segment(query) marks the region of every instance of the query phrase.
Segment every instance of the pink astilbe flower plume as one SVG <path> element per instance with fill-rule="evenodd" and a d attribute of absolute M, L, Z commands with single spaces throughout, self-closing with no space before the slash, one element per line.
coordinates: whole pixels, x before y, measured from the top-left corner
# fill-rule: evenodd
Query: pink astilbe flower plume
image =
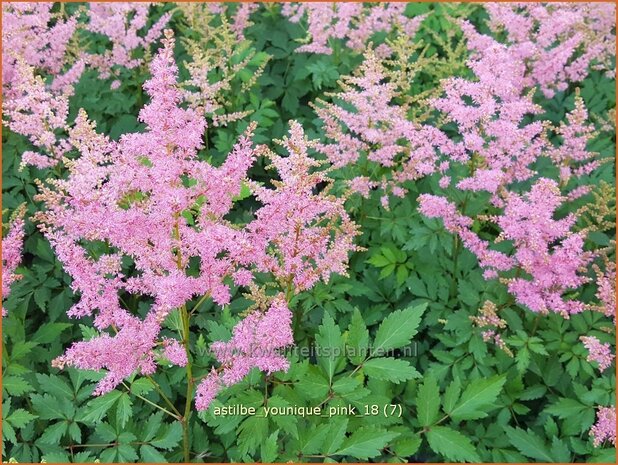
<path fill-rule="evenodd" d="M 125 134 L 117 143 L 95 132 L 95 128 L 82 111 L 70 133 L 71 143 L 82 153 L 79 158 L 68 163 L 69 175 L 67 179 L 50 182 L 51 187 L 42 187 L 41 197 L 47 210 L 37 215 L 40 225 L 73 280 L 72 288 L 82 296 L 68 313 L 76 317 L 92 315 L 97 329 L 115 328 L 119 332 L 74 345 L 58 362 L 93 369 L 107 368 L 110 372 L 95 392 L 101 394 L 111 389 L 134 370 L 149 374 L 155 369 L 152 361 L 161 323 L 169 313 L 196 296 L 209 295 L 220 305 L 229 302 L 229 290 L 223 279 L 235 272 L 235 264 L 229 257 L 243 233 L 223 219 L 232 207 L 232 198 L 239 193 L 247 171 L 255 156 L 249 140 L 251 128 L 241 139 L 223 165 L 217 168 L 197 158 L 197 152 L 201 148 L 205 122 L 194 109 L 181 109 L 182 93 L 176 82 L 178 70 L 173 58 L 174 41 L 169 31 L 161 50 L 151 63 L 152 76 L 144 86 L 152 101 L 140 113 L 140 120 L 147 125 L 144 133 Z M 152 307 L 143 322 L 120 306 L 119 295 L 121 291 L 153 298 Z M 126 347 L 134 355 L 123 360 L 122 369 L 117 365 L 114 350 L 118 346 Z M 92 241 L 105 243 L 109 252 L 93 257 L 87 250 Z M 199 258 L 199 274 L 187 275 L 190 257 Z M 122 267 L 122 261 L 126 256 L 133 264 L 134 271 Z"/>
<path fill-rule="evenodd" d="M 615 5 L 610 3 L 552 3 L 548 4 L 504 3 L 493 2 L 484 5 L 490 16 L 489 26 L 495 31 L 505 30 L 507 34 L 507 43 L 509 47 L 522 63 L 526 62 L 526 86 L 538 85 L 547 97 L 552 97 L 556 91 L 566 90 L 568 84 L 581 81 L 587 76 L 591 68 L 606 70 L 611 76 L 616 74 L 611 60 L 615 57 L 615 32 L 616 12 Z"/>
<path fill-rule="evenodd" d="M 329 193 L 330 182 L 325 172 L 318 170 L 320 163 L 310 157 L 308 151 L 317 144 L 308 140 L 300 124 L 292 121 L 289 136 L 278 142 L 287 150 L 287 157 L 280 156 L 270 151 L 266 152 L 281 179 L 273 182 L 275 190 L 252 182 L 251 188 L 257 198 L 263 205 L 256 213 L 256 219 L 247 225 L 248 237 L 247 248 L 259 271 L 270 272 L 281 282 L 297 291 L 309 289 L 320 279 L 327 281 L 331 273 L 346 274 L 349 252 L 356 250 L 354 239 L 360 233 L 344 208 L 344 200 Z"/>
<path fill-rule="evenodd" d="M 287 305 L 284 295 L 280 294 L 274 298 L 268 309 L 264 312 L 260 310 L 255 310 L 242 320 L 234 327 L 232 338 L 229 342 L 216 342 L 211 345 L 211 349 L 221 366 L 218 370 L 213 369 L 202 381 L 196 390 L 196 410 L 206 410 L 219 391 L 225 386 L 231 386 L 238 383 L 249 373 L 251 369 L 256 368 L 268 374 L 278 371 L 286 371 L 289 367 L 289 362 L 279 350 L 293 344 L 293 335 L 291 326 L 292 314 Z"/>
<path fill-rule="evenodd" d="M 123 2 L 119 3 L 107 3 L 91 2 L 89 6 L 89 22 L 87 26 L 88 30 L 106 36 L 111 42 L 111 49 L 102 54 L 96 54 L 88 55 L 87 60 L 92 67 L 98 69 L 102 78 L 107 78 L 115 74 L 115 65 L 131 69 L 140 66 L 144 63 L 143 59 L 134 57 L 135 51 L 140 49 L 149 50 L 151 44 L 160 38 L 167 23 L 171 17 L 171 13 L 165 13 L 146 31 L 144 31 L 148 21 L 148 16 L 151 3 L 146 2 L 140 3 Z"/>
<path fill-rule="evenodd" d="M 590 430 L 590 434 L 593 438 L 593 443 L 595 447 L 599 447 L 604 441 L 609 441 L 616 447 L 616 411 L 615 407 L 599 407 L 597 414 L 597 420 Z"/>
<path fill-rule="evenodd" d="M 487 36 L 477 33 L 469 23 L 462 21 L 461 26 L 467 39 L 471 55 L 468 64 L 476 79 L 450 78 L 443 82 L 444 96 L 432 100 L 433 107 L 442 113 L 446 121 L 455 123 L 459 134 L 447 149 L 448 156 L 439 164 L 465 169 L 458 179 L 450 178 L 439 186 L 445 190 L 445 195 L 422 194 L 419 198 L 421 212 L 429 217 L 442 218 L 446 229 L 459 235 L 464 245 L 477 257 L 487 279 L 501 277 L 518 303 L 537 313 L 555 312 L 567 318 L 588 308 L 583 302 L 564 297 L 590 280 L 586 273 L 596 255 L 584 249 L 587 231 L 578 229 L 577 214 L 573 213 L 559 219 L 557 212 L 563 205 L 591 192 L 589 186 L 581 185 L 564 194 L 560 191 L 572 177 L 582 178 L 599 165 L 597 154 L 587 151 L 587 143 L 596 135 L 587 120 L 587 112 L 580 97 L 576 96 L 575 109 L 567 115 L 567 121 L 557 128 L 542 120 L 526 124 L 525 119 L 542 111 L 532 100 L 532 94 L 527 90 L 526 65 L 512 49 Z M 477 214 L 476 218 L 464 215 L 465 203 L 458 205 L 448 199 L 450 184 L 463 191 L 484 191 L 491 194 L 492 214 Z M 539 176 L 537 168 L 542 157 L 551 160 L 560 171 L 561 183 Z M 496 224 L 499 233 L 492 238 L 481 239 L 471 228 L 475 219 Z M 508 240 L 513 249 L 499 253 L 492 244 Z M 549 131 L 556 133 L 559 144 L 550 143 Z M 532 183 L 531 187 L 525 188 L 523 182 Z M 462 151 L 454 151 L 452 143 Z"/>
<path fill-rule="evenodd" d="M 16 210 L 10 223 L 8 232 L 6 236 L 2 238 L 2 299 L 3 301 L 9 296 L 12 283 L 21 278 L 21 275 L 14 273 L 21 262 L 22 258 L 22 252 L 25 233 L 25 225 L 24 220 L 25 210 L 25 206 L 23 205 Z M 2 317 L 6 316 L 6 310 L 2 306 Z"/>
<path fill-rule="evenodd" d="M 75 68 L 67 75 L 61 77 L 61 72 L 68 59 L 67 55 L 69 42 L 77 28 L 77 17 L 62 18 L 52 13 L 53 2 L 2 2 L 2 72 L 3 94 L 5 100 L 12 95 L 15 82 L 18 77 L 19 60 L 40 71 L 51 74 L 62 81 L 57 87 L 63 87 L 71 84 L 77 80 L 81 74 L 79 66 Z"/>
<path fill-rule="evenodd" d="M 39 147 L 39 152 L 27 151 L 22 154 L 22 165 L 31 165 L 41 168 L 54 167 L 71 147 L 61 135 L 67 129 L 67 119 L 69 106 L 67 93 L 58 94 L 51 91 L 46 87 L 42 78 L 34 73 L 34 68 L 19 57 L 13 70 L 14 74 L 12 84 L 11 97 L 4 102 L 3 113 L 7 119 L 7 125 L 11 130 L 28 138 L 33 145 Z"/>
<path fill-rule="evenodd" d="M 601 343 L 595 336 L 581 336 L 580 339 L 588 351 L 587 361 L 598 363 L 598 367 L 601 372 L 610 367 L 615 357 L 615 355 L 611 353 L 611 348 L 609 343 Z"/>
<path fill-rule="evenodd" d="M 328 143 L 318 144 L 318 149 L 326 155 L 335 168 L 360 163 L 364 155 L 369 163 L 388 168 L 388 175 L 373 178 L 362 176 L 350 180 L 351 189 L 367 197 L 372 189 L 379 187 L 388 194 L 403 197 L 407 191 L 402 185 L 406 181 L 413 181 L 441 170 L 438 155 L 438 146 L 444 154 L 457 158 L 461 148 L 449 140 L 443 132 L 431 126 L 408 121 L 405 108 L 396 104 L 397 92 L 396 85 L 388 81 L 386 70 L 373 52 L 367 52 L 355 76 L 344 77 L 341 83 L 342 91 L 332 95 L 333 102 L 318 100 L 314 107 L 323 124 Z"/>
<path fill-rule="evenodd" d="M 372 35 L 377 32 L 391 32 L 397 29 L 402 34 L 413 36 L 426 16 L 422 15 L 414 18 L 409 18 L 404 15 L 406 3 L 376 3 L 364 5 L 360 3 L 308 2 L 285 3 L 282 8 L 282 12 L 292 23 L 298 23 L 306 16 L 308 33 L 307 42 L 295 51 L 323 54 L 332 54 L 332 48 L 331 39 L 344 39 L 346 46 L 358 52 L 364 51 Z M 382 56 L 390 54 L 390 48 L 384 44 L 375 51 Z"/>

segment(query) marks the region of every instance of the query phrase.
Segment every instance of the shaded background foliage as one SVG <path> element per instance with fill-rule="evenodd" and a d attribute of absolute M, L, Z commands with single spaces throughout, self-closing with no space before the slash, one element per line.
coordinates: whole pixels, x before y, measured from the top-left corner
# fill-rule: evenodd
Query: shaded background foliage
<path fill-rule="evenodd" d="M 615 375 L 594 371 L 577 339 L 584 334 L 601 333 L 608 320 L 590 311 L 566 319 L 554 314 L 541 317 L 514 304 L 499 281 L 485 281 L 472 253 L 460 248 L 439 222 L 419 215 L 417 195 L 435 190 L 436 178 L 426 178 L 412 185 L 405 199 L 393 198 L 390 211 L 382 208 L 378 196 L 348 201 L 350 210 L 363 229 L 359 244 L 367 249 L 352 256 L 349 277 L 333 276 L 331 280 L 295 297 L 290 305 L 304 323 L 294 328 L 298 347 L 360 347 L 381 342 L 381 332 L 401 326 L 409 333 L 392 344 L 396 359 L 362 366 L 355 356 L 292 357 L 291 371 L 266 377 L 256 372 L 218 397 L 215 405 L 276 406 L 358 406 L 402 406 L 403 416 L 274 417 L 193 415 L 192 457 L 196 461 L 493 461 L 526 462 L 615 461 L 615 448 L 594 449 L 587 433 L 595 420 L 595 406 L 611 404 L 615 396 Z M 3 319 L 3 458 L 21 462 L 54 461 L 93 462 L 180 461 L 181 427 L 148 404 L 161 399 L 147 378 L 129 380 L 110 394 L 94 399 L 90 396 L 99 374 L 68 369 L 60 372 L 49 365 L 73 341 L 93 334 L 89 320 L 71 321 L 65 315 L 74 300 L 68 276 L 39 232 L 28 221 L 21 281 L 15 283 L 6 305 L 10 315 Z M 254 140 L 260 143 L 283 137 L 291 119 L 299 121 L 310 136 L 322 137 L 321 123 L 308 103 L 338 89 L 338 78 L 351 73 L 363 58 L 335 42 L 332 56 L 294 53 L 305 33 L 303 24 L 293 24 L 281 16 L 280 5 L 268 4 L 252 15 L 253 24 L 244 33 L 257 53 L 271 56 L 262 74 L 249 93 L 238 92 L 232 104 L 233 111 L 253 110 L 249 118 L 207 131 L 204 155 L 218 165 L 251 120 L 259 123 Z M 113 90 L 91 70 L 78 82 L 70 111 L 73 117 L 82 106 L 100 131 L 113 137 L 142 128 L 135 117 L 147 98 L 140 89 L 148 74 L 142 69 L 121 71 L 120 88 Z M 3 211 L 27 202 L 30 215 L 36 210 L 34 178 L 46 178 L 46 171 L 30 167 L 18 171 L 19 155 L 30 147 L 27 140 L 2 126 Z M 237 290 L 230 305 L 222 310 L 208 300 L 194 320 L 196 365 L 207 369 L 213 361 L 206 348 L 210 342 L 228 338 L 239 313 L 250 304 Z M 453 25 L 445 19 L 445 12 L 466 17 L 483 33 L 487 14 L 480 5 L 408 4 L 407 15 L 430 13 L 417 38 L 431 44 L 436 36 L 446 38 Z M 486 299 L 501 307 L 514 357 L 486 344 L 470 319 Z M 602 116 L 615 107 L 615 82 L 594 70 L 578 87 L 591 115 Z M 574 105 L 575 85 L 549 99 L 536 96 L 545 111 L 543 118 L 558 123 Z M 183 368 L 169 367 L 153 375 L 167 396 L 176 402 L 184 401 Z M 605 132 L 589 148 L 611 158 L 615 152 L 615 134 Z M 243 219 L 256 207 L 253 198 L 238 201 L 234 214 Z M 177 11 L 169 24 L 178 36 L 191 33 Z M 421 73 L 415 82 L 417 92 L 436 86 L 435 78 Z M 614 163 L 597 170 L 596 178 L 614 184 Z M 134 312 L 144 314 L 149 303 L 128 297 L 127 304 Z M 462 409 L 467 393 L 484 392 L 481 401 Z M 268 180 L 262 161 L 252 168 L 252 178 Z M 600 232 L 590 238 L 599 246 L 607 245 L 613 237 Z M 153 20 L 174 5 L 158 4 L 150 11 Z M 178 63 L 189 58 L 180 40 L 175 51 Z M 404 382 L 397 377 L 408 369 L 423 375 Z M 106 39 L 93 35 L 89 46 L 104 49 Z M 468 208 L 481 211 L 487 200 L 479 196 Z M 593 296 L 593 287 L 584 287 L 582 300 Z M 445 53 L 438 45 L 429 47 L 428 54 Z M 413 318 L 426 306 L 417 329 Z M 429 441 L 422 445 L 421 431 Z"/>

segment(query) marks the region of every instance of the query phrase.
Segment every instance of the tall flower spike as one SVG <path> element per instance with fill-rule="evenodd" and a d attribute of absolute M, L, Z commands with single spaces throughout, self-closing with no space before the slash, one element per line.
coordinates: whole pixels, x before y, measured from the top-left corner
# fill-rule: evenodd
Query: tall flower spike
<path fill-rule="evenodd" d="M 2 2 L 2 72 L 3 94 L 5 102 L 10 99 L 18 74 L 19 60 L 36 69 L 55 76 L 59 76 L 68 59 L 67 54 L 68 45 L 77 28 L 77 17 L 71 17 L 67 19 L 58 17 L 52 13 L 53 2 Z M 71 79 L 64 75 L 64 85 L 76 79 L 76 68 Z"/>
<path fill-rule="evenodd" d="M 247 247 L 259 271 L 271 272 L 284 287 L 293 287 L 297 292 L 308 289 L 321 279 L 327 281 L 331 273 L 346 274 L 349 251 L 358 250 L 353 241 L 360 232 L 343 207 L 344 200 L 328 193 L 330 182 L 324 171 L 317 170 L 319 163 L 308 155 L 308 151 L 317 144 L 307 139 L 301 126 L 296 122 L 291 122 L 289 136 L 278 142 L 285 148 L 289 155 L 283 158 L 271 152 L 266 152 L 281 180 L 273 182 L 275 189 L 270 189 L 255 183 L 251 184 L 252 190 L 263 205 L 256 213 L 256 219 L 247 225 L 248 239 Z"/>
<path fill-rule="evenodd" d="M 133 3 L 129 2 L 115 3 L 107 3 L 91 2 L 89 6 L 89 17 L 88 30 L 106 36 L 111 42 L 112 48 L 103 54 L 89 55 L 87 59 L 91 66 L 99 70 L 101 77 L 106 78 L 114 75 L 114 66 L 120 66 L 131 69 L 142 65 L 143 60 L 134 57 L 134 52 L 139 49 L 148 50 L 151 44 L 160 38 L 164 28 L 171 17 L 171 13 L 166 13 L 144 33 L 144 29 L 148 20 L 148 14 L 151 3 Z"/>
<path fill-rule="evenodd" d="M 40 168 L 44 168 L 56 165 L 70 147 L 66 141 L 58 136 L 56 132 L 66 129 L 68 112 L 68 94 L 55 94 L 46 87 L 42 78 L 34 74 L 34 68 L 19 57 L 13 70 L 11 97 L 4 102 L 3 113 L 8 119 L 7 125 L 12 131 L 25 136 L 36 146 L 40 147 L 40 152 L 25 151 L 22 157 L 22 164 L 32 165 Z"/>
<path fill-rule="evenodd" d="M 25 227 L 24 218 L 26 210 L 25 205 L 21 205 L 15 212 L 9 226 L 9 230 L 7 236 L 2 239 L 2 299 L 3 301 L 9 296 L 12 283 L 21 278 L 21 275 L 15 273 L 16 268 L 20 265 L 22 257 L 23 242 L 25 234 Z M 6 316 L 6 310 L 2 306 L 2 317 Z"/>
<path fill-rule="evenodd" d="M 174 39 L 171 31 L 167 31 L 163 46 L 151 64 L 152 77 L 143 85 L 152 100 L 138 115 L 146 125 L 146 132 L 126 134 L 116 143 L 98 133 L 82 111 L 70 133 L 70 141 L 81 153 L 80 157 L 68 163 L 69 175 L 67 179 L 52 181 L 49 187 L 43 187 L 39 198 L 45 202 L 46 210 L 38 215 L 40 226 L 73 280 L 72 288 L 82 296 L 68 314 L 77 317 L 92 315 L 98 330 L 115 329 L 117 334 L 103 334 L 95 339 L 78 343 L 55 363 L 90 369 L 108 369 L 108 375 L 98 386 L 96 393 L 101 394 L 111 389 L 132 372 L 151 373 L 154 369 L 153 360 L 160 344 L 159 335 L 160 325 L 169 313 L 194 297 L 209 295 L 220 305 L 229 302 L 229 288 L 223 280 L 237 269 L 231 256 L 246 234 L 223 219 L 232 207 L 232 199 L 239 193 L 247 172 L 255 157 L 250 141 L 252 125 L 237 144 L 224 164 L 217 168 L 198 158 L 206 121 L 195 110 L 181 108 L 182 92 L 177 85 L 177 67 L 173 58 Z M 119 292 L 143 295 L 154 299 L 149 312 L 142 321 L 120 305 Z M 100 254 L 91 254 L 91 244 L 95 241 L 104 246 Z M 198 273 L 187 273 L 192 258 L 198 259 Z M 182 363 L 172 351 L 173 362 Z"/>
<path fill-rule="evenodd" d="M 377 3 L 366 5 L 354 3 L 315 2 L 317 3 L 287 3 L 283 5 L 282 12 L 292 23 L 299 23 L 306 15 L 308 32 L 307 43 L 298 48 L 296 52 L 305 52 L 323 54 L 332 54 L 331 39 L 344 39 L 347 46 L 358 52 L 364 52 L 373 34 L 379 32 L 390 32 L 397 30 L 408 36 L 413 36 L 426 16 L 422 15 L 412 18 L 406 17 L 404 13 L 406 7 L 405 3 Z M 391 51 L 387 44 L 383 44 L 375 51 L 382 56 L 390 55 Z"/>
<path fill-rule="evenodd" d="M 395 103 L 398 96 L 396 85 L 388 80 L 387 70 L 372 51 L 365 53 L 365 59 L 354 76 L 344 77 L 341 82 L 342 91 L 331 95 L 333 102 L 317 101 L 314 107 L 323 124 L 328 142 L 317 146 L 328 158 L 335 168 L 356 164 L 365 156 L 369 162 L 388 169 L 388 174 L 377 178 L 359 177 L 351 180 L 349 187 L 367 197 L 372 188 L 379 186 L 387 193 L 402 197 L 407 191 L 402 185 L 405 181 L 416 180 L 440 170 L 438 159 L 438 146 L 444 154 L 457 158 L 459 150 L 458 146 L 450 141 L 441 131 L 431 126 L 418 124 L 408 120 L 405 109 Z"/>
<path fill-rule="evenodd" d="M 587 76 L 591 68 L 606 70 L 609 75 L 616 75 L 611 59 L 615 57 L 615 25 L 616 11 L 614 3 L 561 3 L 543 4 L 505 3 L 492 2 L 485 5 L 490 17 L 489 25 L 495 31 L 506 30 L 508 45 L 522 62 L 527 62 L 526 86 L 539 85 L 546 96 L 551 98 L 555 92 L 565 90 L 569 83 L 579 82 Z"/>

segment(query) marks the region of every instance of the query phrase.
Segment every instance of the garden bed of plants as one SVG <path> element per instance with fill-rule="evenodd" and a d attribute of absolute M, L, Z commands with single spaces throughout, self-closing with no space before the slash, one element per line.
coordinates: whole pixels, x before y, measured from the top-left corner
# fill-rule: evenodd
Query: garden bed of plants
<path fill-rule="evenodd" d="M 615 3 L 46 3 L 2 2 L 2 460 L 23 462 L 616 462 L 615 266 Z"/>

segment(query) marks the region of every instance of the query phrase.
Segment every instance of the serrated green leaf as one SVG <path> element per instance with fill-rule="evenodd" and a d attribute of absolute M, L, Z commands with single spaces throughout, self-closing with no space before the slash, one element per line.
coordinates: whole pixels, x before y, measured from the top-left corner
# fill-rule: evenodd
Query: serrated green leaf
<path fill-rule="evenodd" d="M 455 420 L 469 420 L 483 418 L 487 416 L 487 411 L 496 407 L 495 402 L 502 389 L 506 379 L 504 375 L 483 379 L 475 380 L 470 383 L 453 409 L 448 413 L 451 418 Z"/>
<path fill-rule="evenodd" d="M 132 403 L 131 399 L 127 393 L 123 393 L 118 400 L 116 413 L 117 415 L 117 419 L 120 425 L 120 427 L 124 429 L 133 412 L 132 409 Z"/>
<path fill-rule="evenodd" d="M 155 439 L 151 441 L 151 445 L 160 449 L 171 450 L 179 444 L 182 438 L 182 426 L 179 421 L 175 421 L 164 428 L 162 432 L 157 435 Z"/>
<path fill-rule="evenodd" d="M 348 349 L 348 357 L 351 363 L 358 365 L 368 356 L 369 333 L 359 310 L 356 308 L 353 313 L 350 324 L 348 328 L 347 343 Z"/>
<path fill-rule="evenodd" d="M 6 419 L 7 422 L 11 424 L 15 428 L 22 428 L 24 427 L 33 420 L 38 417 L 25 410 L 20 408 L 13 411 Z"/>
<path fill-rule="evenodd" d="M 260 453 L 262 463 L 271 463 L 275 462 L 278 456 L 278 445 L 277 441 L 279 432 L 279 430 L 276 430 L 265 440 L 261 446 Z"/>
<path fill-rule="evenodd" d="M 142 463 L 168 463 L 164 455 L 156 449 L 150 445 L 146 444 L 140 447 L 140 454 L 142 459 Z"/>
<path fill-rule="evenodd" d="M 62 421 L 54 424 L 48 425 L 39 440 L 43 443 L 50 444 L 59 444 L 61 439 L 68 430 L 69 425 L 67 421 Z"/>
<path fill-rule="evenodd" d="M 155 386 L 149 378 L 139 378 L 131 383 L 130 389 L 132 394 L 139 395 L 143 395 L 153 390 Z"/>
<path fill-rule="evenodd" d="M 524 431 L 523 429 L 506 426 L 505 429 L 507 436 L 512 445 L 516 447 L 523 455 L 544 462 L 554 462 L 553 458 L 549 450 L 543 440 L 533 432 L 529 431 Z"/>
<path fill-rule="evenodd" d="M 59 401 L 55 398 L 47 394 L 42 395 L 34 394 L 30 396 L 34 409 L 39 416 L 39 418 L 43 420 L 60 419 L 65 419 L 65 415 Z"/>
<path fill-rule="evenodd" d="M 70 323 L 44 323 L 35 333 L 32 337 L 32 340 L 37 343 L 42 344 L 50 343 L 56 341 L 62 332 L 66 329 L 72 326 Z"/>
<path fill-rule="evenodd" d="M 410 365 L 408 361 L 388 357 L 390 358 L 378 358 L 369 360 L 363 364 L 363 369 L 366 375 L 375 379 L 399 383 L 407 380 L 421 377 L 420 373 L 412 366 Z"/>
<path fill-rule="evenodd" d="M 354 432 L 352 435 L 344 440 L 340 449 L 333 455 L 347 455 L 361 459 L 368 459 L 380 455 L 382 449 L 386 447 L 390 441 L 399 435 L 399 433 L 391 432 L 374 427 L 362 427 Z"/>
<path fill-rule="evenodd" d="M 408 344 L 416 334 L 421 320 L 422 315 L 426 308 L 427 304 L 422 304 L 402 310 L 398 310 L 386 317 L 379 327 L 374 342 L 373 353 L 379 356 L 379 352 L 402 347 Z"/>
<path fill-rule="evenodd" d="M 433 424 L 437 421 L 440 405 L 440 396 L 439 387 L 434 377 L 429 376 L 424 379 L 424 383 L 419 386 L 417 396 L 417 417 L 421 426 L 425 427 Z"/>
<path fill-rule="evenodd" d="M 9 395 L 14 396 L 20 396 L 26 393 L 34 390 L 34 388 L 25 380 L 20 376 L 3 376 L 2 381 L 2 387 Z"/>
<path fill-rule="evenodd" d="M 110 409 L 118 400 L 123 394 L 121 391 L 112 391 L 111 392 L 91 400 L 87 403 L 82 420 L 88 423 L 96 423 L 100 422 Z"/>
<path fill-rule="evenodd" d="M 319 328 L 319 332 L 316 336 L 317 351 L 319 364 L 327 374 L 329 382 L 332 384 L 332 380 L 336 370 L 337 365 L 342 358 L 343 354 L 343 339 L 339 328 L 335 323 L 332 317 L 325 312 L 322 324 Z"/>
<path fill-rule="evenodd" d="M 545 409 L 545 413 L 546 412 L 552 415 L 556 416 L 561 419 L 572 418 L 579 416 L 586 410 L 592 408 L 585 405 L 574 399 L 568 398 L 560 398 L 560 399 Z"/>
<path fill-rule="evenodd" d="M 322 453 L 327 456 L 334 454 L 335 451 L 339 449 L 345 438 L 345 434 L 347 430 L 348 422 L 348 418 L 336 418 L 335 420 L 331 421 L 329 431 L 322 446 Z"/>
<path fill-rule="evenodd" d="M 427 433 L 427 437 L 429 445 L 433 451 L 441 455 L 450 461 L 463 462 L 480 462 L 481 460 L 469 439 L 461 433 L 446 427 L 436 426 L 430 429 Z"/>

